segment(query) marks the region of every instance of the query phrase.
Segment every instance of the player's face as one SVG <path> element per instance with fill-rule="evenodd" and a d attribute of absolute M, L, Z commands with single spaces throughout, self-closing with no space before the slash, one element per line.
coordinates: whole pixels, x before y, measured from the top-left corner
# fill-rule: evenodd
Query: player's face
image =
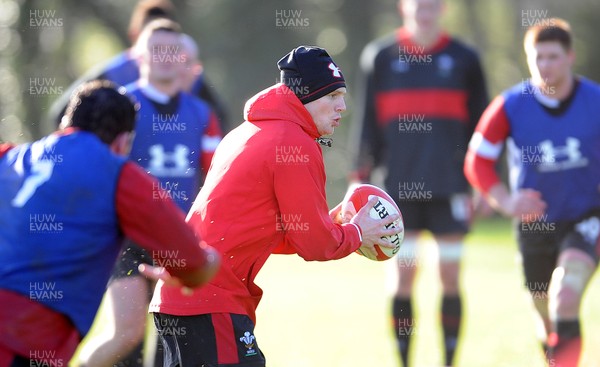
<path fill-rule="evenodd" d="M 320 98 L 305 104 L 305 108 L 309 111 L 321 136 L 334 134 L 335 127 L 340 126 L 341 113 L 346 110 L 345 100 L 346 88 L 342 87 Z"/>
<path fill-rule="evenodd" d="M 438 28 L 442 12 L 442 0 L 400 0 L 399 7 L 400 14 L 403 18 L 406 25 L 420 30 L 427 31 L 436 29 Z"/>
<path fill-rule="evenodd" d="M 148 41 L 148 47 L 145 60 L 149 68 L 149 78 L 154 81 L 160 82 L 169 81 L 179 78 L 181 72 L 180 70 L 185 67 L 187 57 L 184 53 L 179 34 L 167 31 L 155 31 L 150 37 Z"/>
<path fill-rule="evenodd" d="M 572 50 L 566 50 L 558 41 L 549 41 L 545 42 L 540 42 L 527 48 L 527 61 L 533 81 L 538 84 L 548 86 L 556 86 L 561 84 L 571 77 L 571 70 L 574 59 L 574 55 Z"/>

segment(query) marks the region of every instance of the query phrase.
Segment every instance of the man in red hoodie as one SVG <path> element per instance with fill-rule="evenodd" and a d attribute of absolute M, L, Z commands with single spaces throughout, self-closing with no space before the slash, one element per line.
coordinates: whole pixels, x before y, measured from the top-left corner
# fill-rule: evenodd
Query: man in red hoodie
<path fill-rule="evenodd" d="M 387 229 L 383 227 L 399 218 L 393 215 L 383 221 L 370 218 L 368 212 L 377 200 L 370 202 L 357 213 L 352 208 L 341 210 L 341 203 L 329 212 L 325 192 L 326 177 L 320 142 L 338 126 L 345 107 L 346 84 L 342 72 L 323 48 L 300 46 L 279 60 L 278 66 L 281 71 L 281 82 L 258 93 L 246 103 L 244 113 L 246 121 L 227 135 L 216 150 L 206 181 L 188 215 L 188 221 L 206 241 L 222 254 L 223 264 L 213 281 L 189 297 L 181 297 L 177 288 L 165 287 L 159 280 L 150 308 L 165 349 L 165 362 L 170 366 L 234 366 L 265 367 L 265 360 L 254 335 L 255 311 L 263 292 L 253 281 L 271 253 L 296 253 L 306 260 L 322 261 L 340 259 L 358 250 L 373 251 L 373 246 L 393 247 L 383 236 L 398 233 L 402 229 Z"/>

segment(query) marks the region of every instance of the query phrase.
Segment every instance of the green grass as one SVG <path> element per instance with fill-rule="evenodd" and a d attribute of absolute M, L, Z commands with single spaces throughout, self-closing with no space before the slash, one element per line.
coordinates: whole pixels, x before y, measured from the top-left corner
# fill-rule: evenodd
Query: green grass
<path fill-rule="evenodd" d="M 394 278 L 388 262 L 377 263 L 356 255 L 337 261 L 321 263 L 306 262 L 296 256 L 277 256 L 270 258 L 256 280 L 265 292 L 258 310 L 256 334 L 259 345 L 266 355 L 269 367 L 308 367 L 319 366 L 338 367 L 371 366 L 384 367 L 400 366 L 396 353 L 391 329 L 390 300 Z M 534 314 L 527 294 L 524 289 L 517 249 L 508 222 L 500 218 L 477 222 L 467 242 L 461 279 L 466 315 L 458 357 L 458 365 L 466 367 L 528 367 L 545 366 L 535 338 Z M 431 256 L 433 245 L 423 242 L 423 256 L 419 262 L 422 266 L 416 284 L 416 309 L 418 319 L 414 331 L 413 366 L 442 366 L 441 334 L 438 319 L 440 296 L 440 286 Z M 600 305 L 599 280 L 595 276 L 583 304 L 583 331 L 587 338 L 581 366 L 600 366 Z"/>

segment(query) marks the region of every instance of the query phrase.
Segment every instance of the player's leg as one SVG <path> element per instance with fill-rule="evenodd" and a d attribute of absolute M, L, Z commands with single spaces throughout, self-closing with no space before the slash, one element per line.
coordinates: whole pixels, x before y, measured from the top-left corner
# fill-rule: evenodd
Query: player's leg
<path fill-rule="evenodd" d="M 453 365 L 455 353 L 457 348 L 462 320 L 462 300 L 460 290 L 460 268 L 463 249 L 464 238 L 470 227 L 472 208 L 471 200 L 467 194 L 457 194 L 446 200 L 433 200 L 428 208 L 428 227 L 433 234 L 438 248 L 438 265 L 442 289 L 441 316 L 445 354 L 445 366 Z"/>
<path fill-rule="evenodd" d="M 88 339 L 81 352 L 80 362 L 84 367 L 112 367 L 128 357 L 141 343 L 144 336 L 148 303 L 148 280 L 139 274 L 135 276 L 116 279 L 110 283 L 105 295 L 104 320 L 104 326 L 110 330 L 109 336 L 105 334 Z M 138 354 L 134 357 L 134 361 L 142 357 L 139 349 Z M 131 365 L 130 362 L 123 362 L 123 365 Z M 134 365 L 141 366 L 141 361 Z"/>
<path fill-rule="evenodd" d="M 550 289 L 550 302 L 549 306 L 550 316 L 555 334 L 551 339 L 552 355 L 557 366 L 564 367 L 576 367 L 581 353 L 581 340 L 579 312 L 582 295 L 587 286 L 596 266 L 595 261 L 582 251 L 575 249 L 567 249 L 561 253 L 557 267 L 553 274 Z"/>
<path fill-rule="evenodd" d="M 550 280 L 558 258 L 558 253 L 560 238 L 560 234 L 558 230 L 554 233 L 548 233 L 530 230 L 528 226 L 524 226 L 517 222 L 516 231 L 521 257 L 525 281 L 525 286 L 529 292 L 535 310 L 536 332 L 545 356 L 548 359 L 548 336 L 551 331 L 551 324 L 548 311 L 548 293 Z"/>
<path fill-rule="evenodd" d="M 463 248 L 464 235 L 459 233 L 454 234 L 436 235 L 435 238 L 438 248 L 438 261 L 439 271 L 442 287 L 441 318 L 444 341 L 445 355 L 445 366 L 452 366 L 458 342 L 463 310 L 459 284 L 460 270 L 460 261 Z"/>
<path fill-rule="evenodd" d="M 254 324 L 248 316 L 224 313 L 209 314 L 190 316 L 177 316 L 159 313 L 154 313 L 154 319 L 156 328 L 163 345 L 164 355 L 164 366 L 173 367 L 201 366 L 214 367 L 225 365 L 229 367 L 265 367 L 265 357 L 258 345 L 254 332 Z"/>
<path fill-rule="evenodd" d="M 115 365 L 122 367 L 143 367 L 143 345 L 146 326 L 147 313 L 150 297 L 153 287 L 151 281 L 139 274 L 137 267 L 141 263 L 151 263 L 151 257 L 146 250 L 128 241 L 124 246 L 124 251 L 118 259 L 116 264 L 105 295 L 105 304 L 103 317 L 107 320 L 104 325 L 109 331 L 88 339 L 82 350 L 80 359 L 83 366 L 88 367 L 111 367 Z"/>
<path fill-rule="evenodd" d="M 406 231 L 404 237 L 403 243 L 400 250 L 396 256 L 397 276 L 397 281 L 396 288 L 392 304 L 392 310 L 394 334 L 396 336 L 398 351 L 404 367 L 408 367 L 408 358 L 410 347 L 410 342 L 417 329 L 412 307 L 412 299 L 414 279 L 417 271 L 417 247 L 418 231 Z"/>
<path fill-rule="evenodd" d="M 565 238 L 562 244 L 557 266 L 552 276 L 550 288 L 549 309 L 554 333 L 551 344 L 553 361 L 557 367 L 576 367 L 581 353 L 580 308 L 582 297 L 597 266 L 600 246 L 600 216 L 590 216 L 574 225 L 574 229 Z"/>
<path fill-rule="evenodd" d="M 402 213 L 405 231 L 404 238 L 401 248 L 396 256 L 395 273 L 397 280 L 395 291 L 392 302 L 392 318 L 393 332 L 396 338 L 398 351 L 401 360 L 404 367 L 408 367 L 410 343 L 417 329 L 412 304 L 413 286 L 416 273 L 418 269 L 417 247 L 418 237 L 425 224 L 423 221 L 424 203 L 412 201 L 401 201 L 397 203 Z"/>

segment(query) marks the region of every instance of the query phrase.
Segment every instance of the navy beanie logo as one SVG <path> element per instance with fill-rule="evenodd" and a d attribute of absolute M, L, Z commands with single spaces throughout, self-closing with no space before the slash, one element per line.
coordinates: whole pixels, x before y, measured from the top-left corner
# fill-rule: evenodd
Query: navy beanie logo
<path fill-rule="evenodd" d="M 303 104 L 306 104 L 330 93 L 341 87 L 346 87 L 345 80 L 340 68 L 335 64 L 330 56 L 325 49 L 313 46 L 299 46 L 280 59 L 277 64 L 280 71 L 281 82 L 290 88 Z"/>
<path fill-rule="evenodd" d="M 342 77 L 340 69 L 332 62 L 331 62 L 328 67 L 333 71 L 333 76 L 338 78 Z"/>

